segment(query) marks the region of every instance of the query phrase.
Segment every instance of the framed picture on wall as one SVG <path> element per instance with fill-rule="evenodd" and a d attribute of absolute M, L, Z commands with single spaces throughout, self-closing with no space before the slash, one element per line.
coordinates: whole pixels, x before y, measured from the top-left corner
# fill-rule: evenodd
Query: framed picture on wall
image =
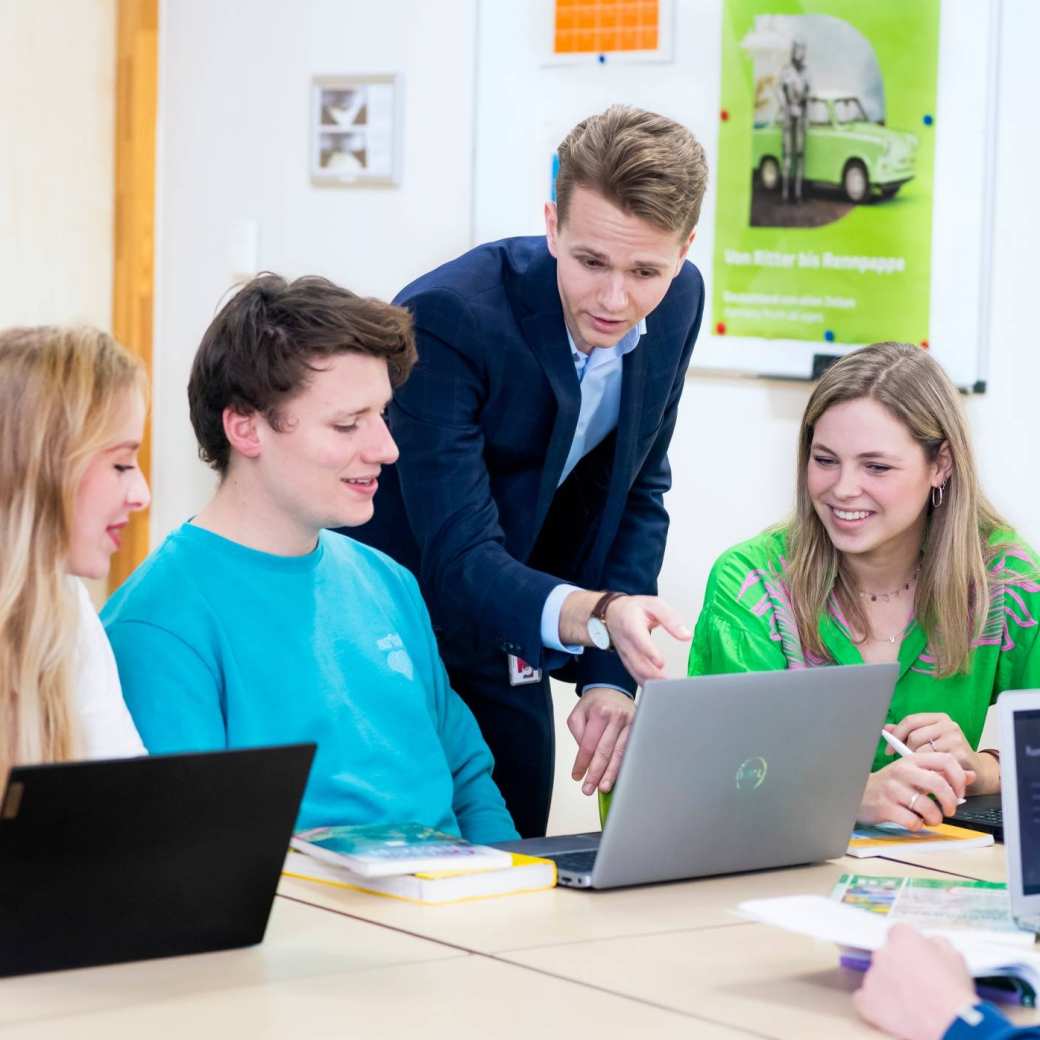
<path fill-rule="evenodd" d="M 395 74 L 317 76 L 312 80 L 311 175 L 312 184 L 325 186 L 394 186 L 400 182 L 400 77 Z"/>

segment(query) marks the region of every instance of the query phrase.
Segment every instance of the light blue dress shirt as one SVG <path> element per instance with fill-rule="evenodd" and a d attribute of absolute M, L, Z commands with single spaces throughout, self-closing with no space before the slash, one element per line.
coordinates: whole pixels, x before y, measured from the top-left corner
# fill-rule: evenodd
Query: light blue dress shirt
<path fill-rule="evenodd" d="M 645 320 L 627 332 L 614 347 L 594 348 L 588 355 L 578 350 L 568 329 L 567 336 L 580 388 L 580 409 L 573 440 L 558 483 L 562 484 L 581 460 L 604 440 L 616 427 L 619 415 L 624 355 L 635 349 L 646 330 Z M 547 598 L 541 615 L 541 634 L 543 645 L 550 649 L 576 654 L 583 652 L 583 647 L 562 645 L 559 638 L 559 620 L 563 602 L 571 592 L 578 591 L 577 586 L 562 584 L 555 587 Z"/>

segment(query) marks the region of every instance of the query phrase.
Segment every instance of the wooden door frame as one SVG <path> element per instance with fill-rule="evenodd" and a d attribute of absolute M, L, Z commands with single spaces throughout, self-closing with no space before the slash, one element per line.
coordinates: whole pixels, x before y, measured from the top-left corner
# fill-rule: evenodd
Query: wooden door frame
<path fill-rule="evenodd" d="M 157 93 L 158 87 L 158 0 L 117 0 L 116 37 L 114 264 L 112 311 L 112 330 L 117 340 L 143 361 L 152 384 Z M 114 554 L 108 580 L 109 592 L 116 588 L 147 555 L 149 548 L 149 521 L 147 509 L 132 515 L 119 550 Z M 140 452 L 140 465 L 146 479 L 151 483 L 151 407 Z"/>

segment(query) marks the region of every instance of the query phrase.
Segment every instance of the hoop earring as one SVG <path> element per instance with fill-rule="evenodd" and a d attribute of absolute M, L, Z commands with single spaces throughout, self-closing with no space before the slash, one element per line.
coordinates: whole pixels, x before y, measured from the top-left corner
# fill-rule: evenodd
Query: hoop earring
<path fill-rule="evenodd" d="M 931 487 L 931 502 L 933 509 L 938 509 L 943 505 L 946 482 L 940 485 Z"/>

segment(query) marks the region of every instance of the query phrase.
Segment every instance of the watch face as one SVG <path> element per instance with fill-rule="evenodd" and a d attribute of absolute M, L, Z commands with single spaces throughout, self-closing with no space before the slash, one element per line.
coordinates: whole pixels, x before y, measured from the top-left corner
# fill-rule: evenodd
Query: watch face
<path fill-rule="evenodd" d="M 610 636 L 606 626 L 602 621 L 594 617 L 590 617 L 587 623 L 587 630 L 593 645 L 602 650 L 606 650 L 610 648 L 611 644 Z"/>

